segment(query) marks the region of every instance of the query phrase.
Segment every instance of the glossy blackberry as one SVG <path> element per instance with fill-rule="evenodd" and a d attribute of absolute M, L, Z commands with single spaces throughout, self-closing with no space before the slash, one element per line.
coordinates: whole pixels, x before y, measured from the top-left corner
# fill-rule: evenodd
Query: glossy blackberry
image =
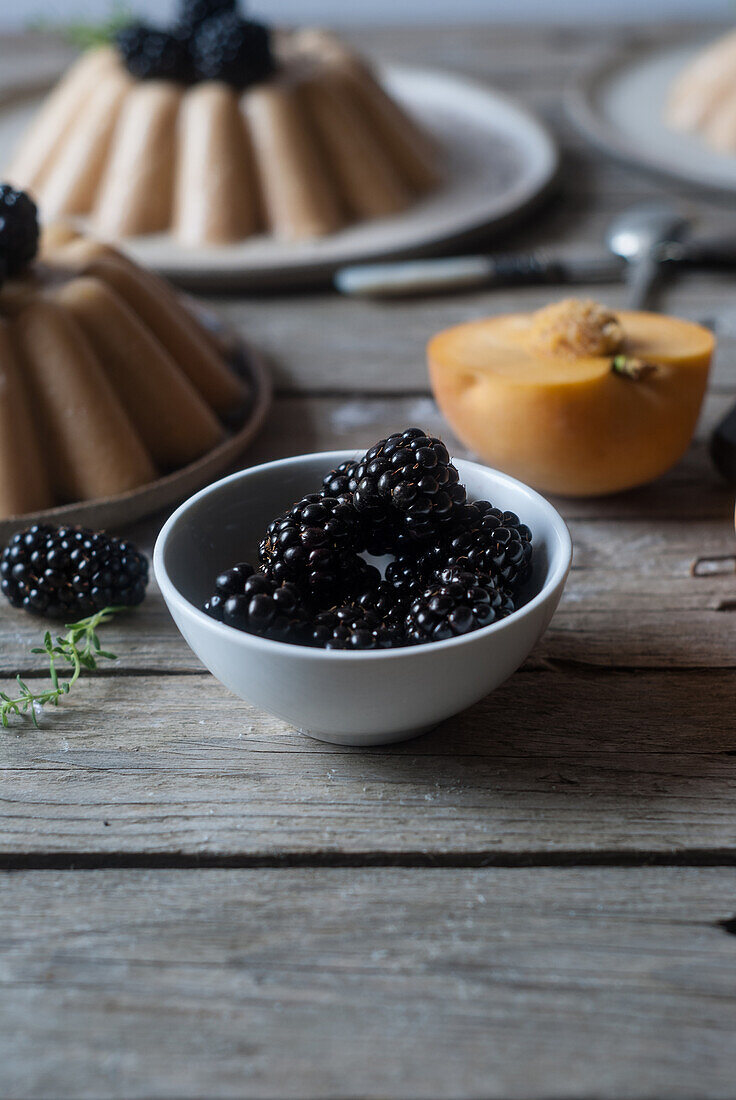
<path fill-rule="evenodd" d="M 139 80 L 158 79 L 186 83 L 192 80 L 193 72 L 188 40 L 178 34 L 153 27 L 141 22 L 134 22 L 118 31 L 115 37 L 115 45 L 128 71 Z"/>
<path fill-rule="evenodd" d="M 218 575 L 215 581 L 215 590 L 217 594 L 227 596 L 242 593 L 246 581 L 255 574 L 256 570 L 250 563 L 240 562 Z"/>
<path fill-rule="evenodd" d="M 381 573 L 375 566 L 370 564 L 361 556 L 357 554 L 346 559 L 346 569 L 344 575 L 344 580 L 339 593 L 340 601 L 344 603 L 353 602 L 359 595 L 376 590 L 381 582 Z"/>
<path fill-rule="evenodd" d="M 222 622 L 224 605 L 229 596 L 243 594 L 246 581 L 256 572 L 253 566 L 248 563 L 243 562 L 237 564 L 218 575 L 215 581 L 215 591 L 204 606 L 204 610 L 218 620 Z"/>
<path fill-rule="evenodd" d="M 259 559 L 262 571 L 278 583 L 288 581 L 296 583 L 307 597 L 315 600 L 324 598 L 355 582 L 368 566 L 357 554 L 362 548 L 363 535 L 359 519 L 352 505 L 342 500 L 317 493 L 305 497 L 271 523 L 259 547 Z"/>
<path fill-rule="evenodd" d="M 15 189 L 7 184 L 0 184 L 0 281 L 6 276 L 15 276 L 32 262 L 37 253 L 39 237 L 38 215 L 36 205 L 26 193 Z"/>
<path fill-rule="evenodd" d="M 397 524 L 390 515 L 381 519 L 361 513 L 360 518 L 363 534 L 364 547 L 370 555 L 379 556 L 396 553 L 403 537 Z M 342 464 L 327 474 L 323 480 L 322 495 L 332 495 L 345 502 L 352 504 L 357 483 L 355 473 L 358 467 L 358 461 L 349 461 Z"/>
<path fill-rule="evenodd" d="M 237 0 L 180 0 L 177 15 L 178 26 L 183 30 L 191 34 L 206 20 L 215 16 L 228 12 L 233 13 L 237 8 Z"/>
<path fill-rule="evenodd" d="M 513 612 L 514 604 L 508 592 L 492 583 L 484 576 L 457 568 L 451 568 L 442 571 L 420 596 L 411 603 L 405 622 L 406 637 L 409 643 L 418 644 L 443 640 L 463 635 L 498 621 Z"/>
<path fill-rule="evenodd" d="M 446 552 L 442 544 L 418 550 L 414 547 L 414 553 L 401 554 L 388 564 L 385 571 L 386 581 L 392 585 L 400 598 L 407 602 L 418 597 L 433 577 L 436 571 L 446 565 Z"/>
<path fill-rule="evenodd" d="M 311 620 L 308 633 L 308 644 L 319 648 L 345 650 L 371 650 L 392 648 L 396 643 L 396 635 L 375 612 L 349 605 L 317 613 Z"/>
<path fill-rule="evenodd" d="M 492 506 L 489 501 L 482 500 L 466 504 L 459 518 L 460 528 L 447 541 L 445 560 L 448 566 L 461 566 L 475 572 L 486 574 L 504 586 L 513 589 L 520 587 L 530 576 L 533 556 L 531 531 L 513 512 L 501 510 Z"/>
<path fill-rule="evenodd" d="M 294 585 L 287 583 L 280 586 L 248 565 L 240 564 L 220 575 L 215 582 L 215 593 L 204 606 L 204 610 L 214 618 L 237 629 L 277 640 L 298 642 L 302 641 L 307 622 L 307 614 L 298 591 Z"/>
<path fill-rule="evenodd" d="M 322 492 L 326 495 L 339 498 L 343 498 L 352 502 L 352 495 L 356 486 L 355 475 L 358 465 L 358 461 L 346 461 L 325 475 L 322 484 Z"/>
<path fill-rule="evenodd" d="M 144 599 L 148 576 L 148 560 L 130 543 L 82 528 L 62 526 L 35 525 L 13 536 L 0 557 L 0 588 L 11 604 L 35 614 L 72 621 L 86 617 L 109 606 L 136 606 Z"/>
<path fill-rule="evenodd" d="M 398 538 L 405 535 L 418 542 L 428 542 L 440 537 L 454 522 L 459 509 L 465 500 L 465 488 L 460 485 L 458 472 L 450 460 L 446 447 L 439 439 L 428 436 L 419 428 L 412 428 L 381 441 L 369 450 L 357 466 L 354 476 L 356 484 L 353 499 L 356 510 L 373 526 L 383 526 L 394 548 Z"/>
<path fill-rule="evenodd" d="M 271 33 L 267 25 L 243 19 L 234 11 L 225 11 L 203 21 L 191 38 L 191 51 L 196 77 L 200 80 L 214 80 L 223 81 L 240 89 L 266 79 L 275 71 L 275 62 L 271 47 Z"/>
<path fill-rule="evenodd" d="M 362 591 L 355 595 L 350 602 L 356 609 L 370 612 L 378 616 L 395 637 L 395 644 L 400 644 L 403 640 L 405 616 L 408 608 L 408 601 L 390 584 L 382 579 L 377 585 Z"/>

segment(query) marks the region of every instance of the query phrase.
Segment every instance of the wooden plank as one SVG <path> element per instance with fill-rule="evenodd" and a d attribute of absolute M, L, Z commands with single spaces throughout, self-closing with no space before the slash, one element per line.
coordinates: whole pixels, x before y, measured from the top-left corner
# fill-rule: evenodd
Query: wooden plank
<path fill-rule="evenodd" d="M 270 358 L 277 390 L 284 394 L 412 394 L 429 392 L 425 353 L 429 337 L 446 327 L 491 315 L 539 308 L 551 300 L 575 294 L 600 299 L 613 307 L 625 304 L 624 287 L 518 288 L 415 299 L 398 303 L 359 301 L 332 294 L 294 295 L 285 309 L 281 297 L 231 299 L 208 297 L 204 303 L 219 314 L 233 330 L 254 341 Z M 686 280 L 663 296 L 661 308 L 696 319 L 726 310 L 733 315 L 733 279 L 701 275 L 696 283 Z M 714 382 L 734 385 L 733 361 L 736 341 L 724 339 Z M 603 219 L 599 227 L 601 235 L 605 228 Z M 547 243 L 538 239 L 535 246 Z"/>
<path fill-rule="evenodd" d="M 664 521 L 654 530 L 651 521 L 570 521 L 576 558 L 562 602 L 549 630 L 531 657 L 532 664 L 566 661 L 612 667 L 735 667 L 736 659 L 733 643 L 735 586 L 733 569 L 693 578 L 690 574 L 691 563 L 700 551 L 727 555 L 735 551 L 730 513 L 720 521 Z M 119 656 L 118 664 L 105 667 L 112 673 L 199 670 L 201 666 L 175 630 L 154 581 L 144 607 L 105 627 L 105 644 Z M 0 677 L 10 680 L 19 672 L 40 671 L 44 664 L 30 653 L 47 624 L 3 605 L 0 609 Z"/>
<path fill-rule="evenodd" d="M 679 854 L 713 848 L 736 858 L 736 758 L 733 734 L 733 671 L 694 672 L 578 670 L 555 667 L 520 671 L 495 693 L 425 737 L 399 746 L 368 751 L 331 747 L 299 735 L 278 721 L 233 698 L 212 677 L 112 677 L 88 679 L 60 709 L 43 717 L 40 731 L 26 725 L 1 734 L 0 851 L 7 856 L 52 853 L 155 853 L 255 858 L 314 853 L 404 855 L 426 860 L 443 853 L 488 860 L 582 853 Z"/>
<path fill-rule="evenodd" d="M 715 870 L 485 870 L 473 871 L 340 870 L 29 873 L 5 876 L 0 922 L 0 1093 L 17 1098 L 191 1098 L 270 1097 L 521 1098 L 716 1098 L 733 1094 L 736 961 L 733 939 L 717 924 L 734 913 L 733 878 Z"/>
<path fill-rule="evenodd" d="M 728 573 L 692 579 L 689 573 L 691 563 L 698 554 L 728 554 L 734 550 L 732 493 L 719 482 L 709 463 L 705 443 L 710 429 L 732 401 L 728 395 L 715 395 L 708 401 L 696 444 L 677 468 L 652 486 L 611 498 L 588 501 L 556 500 L 571 529 L 575 546 L 574 567 L 559 612 L 534 659 L 630 666 L 733 666 L 736 662 L 731 615 L 720 610 L 734 597 L 734 576 Z M 244 460 L 249 464 L 329 447 L 359 450 L 393 430 L 417 422 L 447 438 L 454 454 L 465 455 L 465 450 L 453 440 L 431 399 L 423 398 L 279 399 L 266 429 Z M 202 668 L 175 631 L 154 582 L 144 607 L 106 628 L 107 645 L 118 654 L 122 671 L 182 671 Z M 39 666 L 28 650 L 38 641 L 43 622 L 14 611 L 4 603 L 0 607 L 0 676 L 11 677 Z M 164 517 L 157 517 L 129 533 L 149 550 Z"/>

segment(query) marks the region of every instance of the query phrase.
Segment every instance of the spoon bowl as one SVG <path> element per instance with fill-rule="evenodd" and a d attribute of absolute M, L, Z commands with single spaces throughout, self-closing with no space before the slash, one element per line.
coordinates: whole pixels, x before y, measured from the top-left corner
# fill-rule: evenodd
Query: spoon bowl
<path fill-rule="evenodd" d="M 626 260 L 628 267 L 627 282 L 628 286 L 627 307 L 633 310 L 650 309 L 653 292 L 661 278 L 667 245 L 680 241 L 690 228 L 691 221 L 678 207 L 658 202 L 646 202 L 630 207 L 615 218 L 609 227 L 606 237 L 607 245 L 612 252 Z"/>

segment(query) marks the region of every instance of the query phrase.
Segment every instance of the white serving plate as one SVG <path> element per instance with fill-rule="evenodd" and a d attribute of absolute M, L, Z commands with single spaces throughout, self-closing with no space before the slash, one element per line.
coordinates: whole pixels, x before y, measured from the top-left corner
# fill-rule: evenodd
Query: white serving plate
<path fill-rule="evenodd" d="M 716 153 L 696 136 L 669 129 L 664 122 L 665 105 L 671 85 L 684 67 L 706 43 L 697 42 L 654 52 L 627 54 L 608 58 L 575 80 L 567 90 L 566 103 L 569 115 L 585 136 L 606 152 L 623 161 L 696 187 L 732 197 L 736 191 L 736 157 Z"/>
<path fill-rule="evenodd" d="M 404 740 L 429 729 L 489 694 L 520 666 L 550 622 L 561 596 L 571 563 L 572 545 L 565 523 L 550 503 L 529 487 L 503 473 L 460 459 L 456 464 L 471 499 L 489 499 L 500 508 L 514 511 L 532 528 L 534 551 L 532 576 L 525 586 L 523 606 L 509 617 L 464 636 L 420 646 L 361 652 L 321 650 L 260 638 L 215 621 L 200 609 L 212 591 L 215 576 L 238 560 L 256 560 L 258 542 L 272 517 L 320 484 L 324 473 L 356 455 L 351 451 L 303 455 L 251 468 L 212 484 L 179 507 L 163 527 L 154 549 L 153 566 L 164 599 L 183 637 L 207 668 L 234 694 L 318 739 L 345 745 L 368 746 Z M 233 723 L 240 721 L 238 706 L 233 706 Z"/>
<path fill-rule="evenodd" d="M 199 285 L 241 287 L 292 284 L 324 279 L 343 264 L 386 257 L 425 255 L 482 230 L 498 229 L 528 209 L 550 185 L 558 166 L 557 148 L 547 129 L 525 108 L 507 96 L 467 78 L 436 71 L 391 66 L 381 70 L 381 77 L 388 89 L 438 141 L 446 164 L 446 180 L 441 188 L 400 215 L 356 224 L 328 237 L 302 242 L 287 242 L 261 235 L 227 247 L 196 249 L 180 246 L 167 233 L 130 239 L 123 246 L 136 261 L 180 282 Z M 5 93 L 0 99 L 0 164 L 9 162 L 12 149 L 42 99 L 38 86 Z"/>

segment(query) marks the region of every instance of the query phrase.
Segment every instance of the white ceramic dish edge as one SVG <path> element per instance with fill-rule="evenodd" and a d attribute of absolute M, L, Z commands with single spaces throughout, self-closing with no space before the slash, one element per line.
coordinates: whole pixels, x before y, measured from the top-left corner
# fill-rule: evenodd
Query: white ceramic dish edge
<path fill-rule="evenodd" d="M 660 179 L 677 180 L 698 192 L 706 191 L 718 196 L 732 199 L 736 189 L 736 158 L 714 153 L 698 136 L 674 131 L 667 127 L 663 119 L 667 94 L 672 81 L 697 52 L 708 43 L 706 39 L 656 50 L 651 49 L 609 54 L 573 78 L 565 91 L 565 104 L 568 115 L 579 131 L 600 150 L 618 162 L 635 167 Z"/>

